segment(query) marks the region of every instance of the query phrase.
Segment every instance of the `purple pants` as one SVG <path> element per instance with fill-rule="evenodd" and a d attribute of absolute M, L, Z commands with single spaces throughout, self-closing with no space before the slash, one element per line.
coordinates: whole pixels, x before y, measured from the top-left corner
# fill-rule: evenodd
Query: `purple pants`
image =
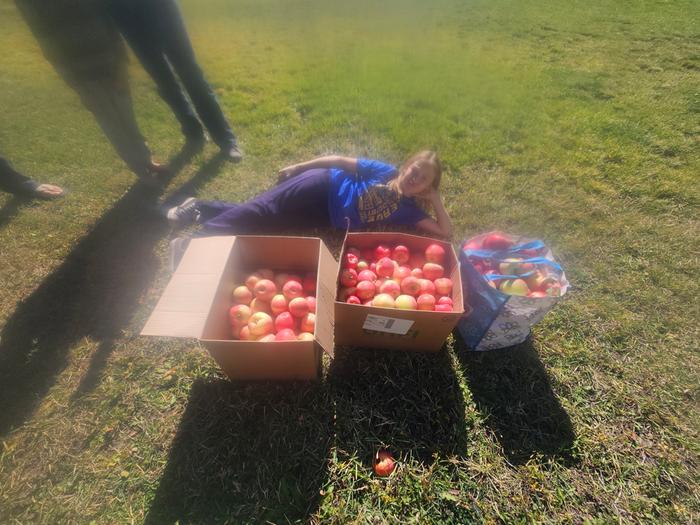
<path fill-rule="evenodd" d="M 330 172 L 326 169 L 312 169 L 304 172 L 280 184 L 245 203 L 237 204 L 220 201 L 199 201 L 197 207 L 200 214 L 200 222 L 203 226 L 199 235 L 251 234 L 266 233 L 279 233 L 288 228 L 310 227 L 327 227 L 331 225 L 328 207 L 328 194 L 330 186 Z"/>

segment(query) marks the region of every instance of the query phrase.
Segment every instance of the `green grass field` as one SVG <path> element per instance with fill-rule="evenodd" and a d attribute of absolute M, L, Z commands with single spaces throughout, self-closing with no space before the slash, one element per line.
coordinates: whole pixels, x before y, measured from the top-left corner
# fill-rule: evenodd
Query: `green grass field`
<path fill-rule="evenodd" d="M 0 523 L 8 523 L 524 523 L 697 523 L 700 519 L 699 311 L 700 241 L 700 4 L 695 0 L 435 0 L 337 1 L 305 0 L 187 0 L 182 5 L 197 54 L 248 155 L 240 166 L 217 162 L 212 144 L 182 167 L 160 198 L 180 193 L 240 201 L 273 184 L 279 167 L 329 152 L 399 161 L 417 149 L 437 149 L 445 162 L 444 195 L 459 239 L 497 228 L 544 239 L 564 265 L 574 289 L 534 330 L 531 341 L 512 349 L 476 355 L 452 337 L 436 356 L 339 348 L 319 383 L 230 383 L 196 341 L 143 339 L 138 334 L 169 278 L 166 247 L 172 232 L 153 212 L 153 200 L 118 159 L 76 97 L 50 68 L 10 1 L 0 0 L 0 153 L 27 175 L 66 186 L 71 193 L 60 201 L 25 203 L 0 194 Z M 132 86 L 140 123 L 154 153 L 163 160 L 175 158 L 182 142 L 176 122 L 156 94 L 153 84 L 134 60 Z M 379 446 L 388 446 L 400 461 L 398 471 L 386 481 L 371 474 L 371 456 Z M 318 233 L 336 250 L 341 239 L 335 232 Z"/>

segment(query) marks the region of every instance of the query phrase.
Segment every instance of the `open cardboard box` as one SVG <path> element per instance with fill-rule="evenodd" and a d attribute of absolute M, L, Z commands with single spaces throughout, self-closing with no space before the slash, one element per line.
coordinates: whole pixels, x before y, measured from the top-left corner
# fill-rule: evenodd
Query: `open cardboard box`
<path fill-rule="evenodd" d="M 453 283 L 452 297 L 454 305 L 454 312 L 444 312 L 405 310 L 350 304 L 335 300 L 335 344 L 365 347 L 437 352 L 464 314 L 462 284 L 458 259 L 451 244 L 430 238 L 400 233 L 379 232 L 377 233 L 348 233 L 345 238 L 341 258 L 341 262 L 348 247 L 355 247 L 361 249 L 372 248 L 381 243 L 391 246 L 402 244 L 408 247 L 411 252 L 423 252 L 428 245 L 435 243 L 442 246 L 446 251 L 445 276 L 450 278 Z M 339 280 L 340 267 L 336 279 L 336 287 Z"/>
<path fill-rule="evenodd" d="M 319 377 L 323 350 L 332 356 L 334 347 L 333 310 L 338 264 L 320 238 L 257 236 L 223 236 L 192 239 L 178 267 L 140 335 L 178 337 L 199 339 L 230 379 L 314 379 Z M 249 272 L 262 267 L 280 270 L 317 271 L 317 302 L 314 341 L 290 341 L 269 343 L 231 339 L 228 311 L 232 303 L 231 296 L 234 285 L 242 283 Z"/>

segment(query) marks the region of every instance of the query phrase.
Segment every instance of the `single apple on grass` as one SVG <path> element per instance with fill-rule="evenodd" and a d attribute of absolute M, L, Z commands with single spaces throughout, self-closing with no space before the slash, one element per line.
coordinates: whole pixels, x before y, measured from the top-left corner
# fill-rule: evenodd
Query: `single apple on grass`
<path fill-rule="evenodd" d="M 380 477 L 386 477 L 390 476 L 395 469 L 395 463 L 391 453 L 386 450 L 381 450 L 376 453 L 373 463 L 373 468 L 376 475 Z"/>
<path fill-rule="evenodd" d="M 248 320 L 248 326 L 251 336 L 258 338 L 273 332 L 274 328 L 274 323 L 272 317 L 268 314 L 264 312 L 254 312 Z"/>
<path fill-rule="evenodd" d="M 372 306 L 378 307 L 391 308 L 395 308 L 395 302 L 394 298 L 390 295 L 385 293 L 380 293 L 373 298 L 372 302 Z"/>
<path fill-rule="evenodd" d="M 412 295 L 403 294 L 398 296 L 395 300 L 395 306 L 397 309 L 410 310 L 417 310 L 417 301 Z"/>
<path fill-rule="evenodd" d="M 256 283 L 253 291 L 255 298 L 265 302 L 269 302 L 274 296 L 277 292 L 277 288 L 273 281 L 266 279 L 261 279 Z"/>
<path fill-rule="evenodd" d="M 288 305 L 289 312 L 295 317 L 300 318 L 305 316 L 309 311 L 309 307 L 308 303 L 306 299 L 302 297 L 298 297 L 291 300 Z"/>
<path fill-rule="evenodd" d="M 253 297 L 252 292 L 246 286 L 242 285 L 236 287 L 233 291 L 232 295 L 234 304 L 242 304 L 249 305 Z"/>
<path fill-rule="evenodd" d="M 433 311 L 435 307 L 436 301 L 434 295 L 430 294 L 420 294 L 417 299 L 417 309 L 427 311 Z"/>
<path fill-rule="evenodd" d="M 425 258 L 427 262 L 443 265 L 445 260 L 446 254 L 445 249 L 441 245 L 437 244 L 430 244 L 425 251 Z"/>
<path fill-rule="evenodd" d="M 403 265 L 409 260 L 410 256 L 410 251 L 406 246 L 402 245 L 398 245 L 393 249 L 391 258 L 396 261 L 399 265 Z"/>

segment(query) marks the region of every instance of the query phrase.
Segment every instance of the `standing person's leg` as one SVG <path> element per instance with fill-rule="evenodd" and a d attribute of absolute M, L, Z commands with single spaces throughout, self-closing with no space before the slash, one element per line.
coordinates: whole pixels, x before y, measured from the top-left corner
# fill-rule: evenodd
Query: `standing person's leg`
<path fill-rule="evenodd" d="M 118 28 L 143 66 L 155 83 L 162 99 L 168 104 L 181 126 L 182 132 L 188 140 L 198 141 L 203 139 L 203 129 L 192 106 L 185 95 L 165 57 L 163 49 L 154 33 L 150 23 L 150 17 L 145 15 L 139 5 L 134 5 L 134 1 L 122 0 L 115 0 L 109 3 L 109 11 Z"/>
<path fill-rule="evenodd" d="M 236 138 L 222 111 L 215 95 L 198 64 L 188 35 L 178 7 L 174 0 L 143 0 L 152 10 L 154 26 L 153 30 L 158 34 L 167 58 L 175 70 L 186 89 L 194 105 L 201 120 L 208 130 L 213 139 L 222 150 L 227 150 L 237 146 Z"/>

